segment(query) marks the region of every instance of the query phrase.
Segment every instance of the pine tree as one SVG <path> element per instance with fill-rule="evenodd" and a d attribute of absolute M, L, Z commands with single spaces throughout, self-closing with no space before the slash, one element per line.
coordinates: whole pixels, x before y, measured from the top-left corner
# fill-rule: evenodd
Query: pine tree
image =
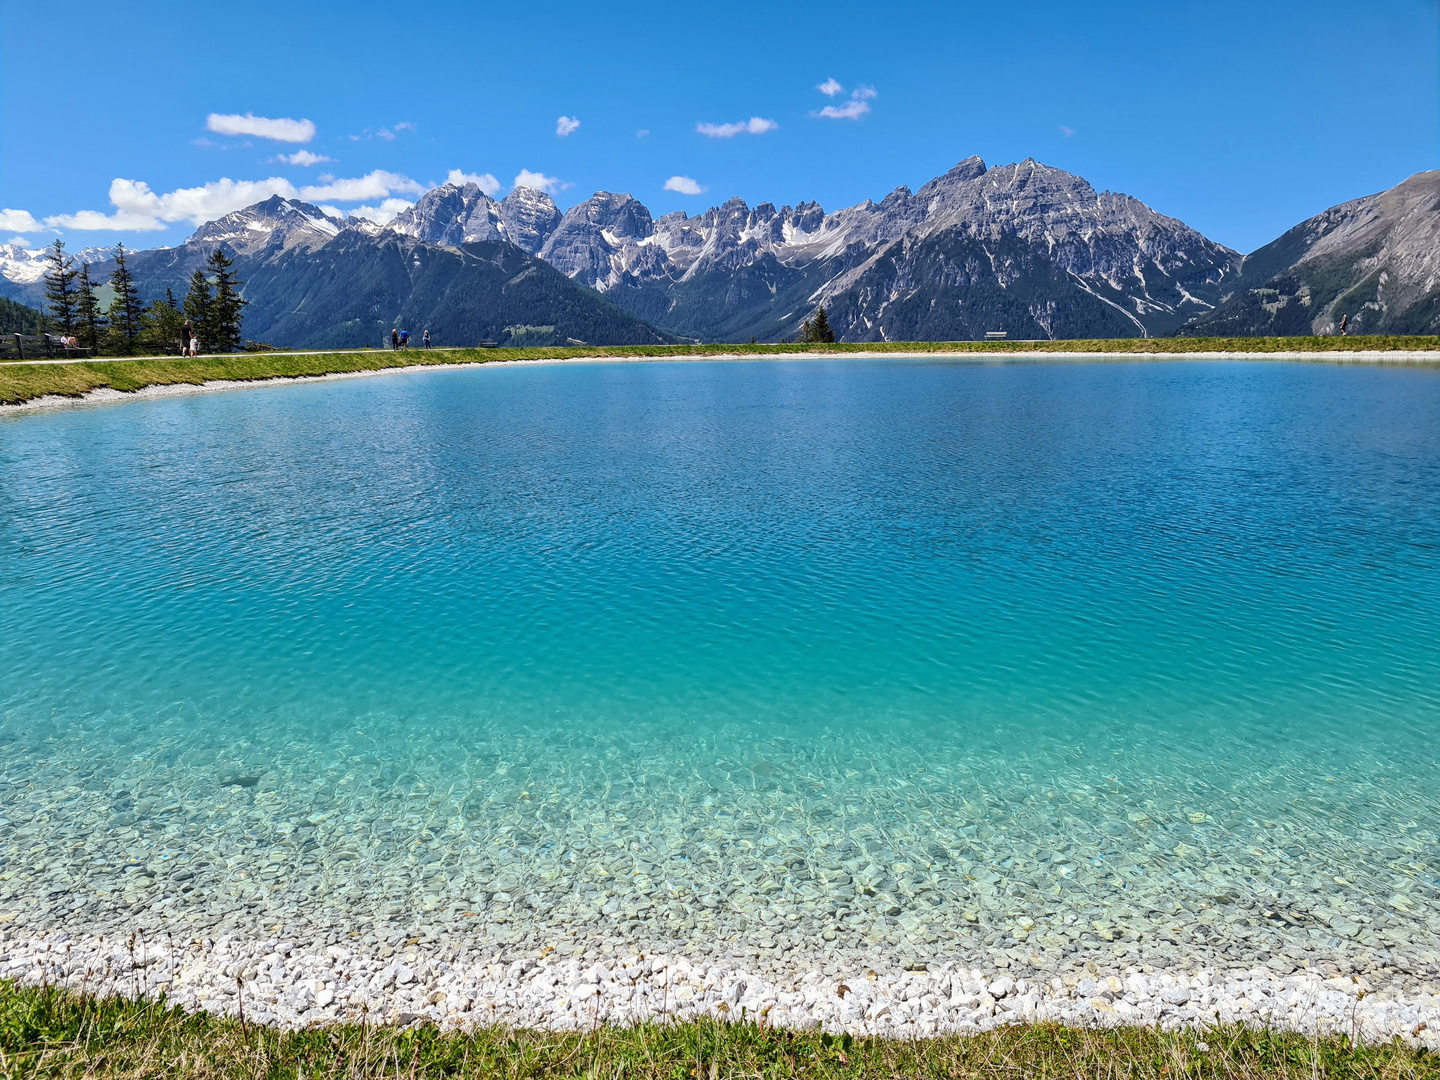
<path fill-rule="evenodd" d="M 102 336 L 105 330 L 105 319 L 101 312 L 99 302 L 89 275 L 89 262 L 82 262 L 76 294 L 76 315 L 78 326 L 80 344 L 95 352 L 99 351 Z"/>
<path fill-rule="evenodd" d="M 131 353 L 135 346 L 135 340 L 143 328 L 143 310 L 133 277 L 128 269 L 125 249 L 122 244 L 117 244 L 115 257 L 116 268 L 112 273 L 110 280 L 114 295 L 109 308 L 110 337 L 117 352 L 123 355 Z"/>
<path fill-rule="evenodd" d="M 241 296 L 239 291 L 244 282 L 239 281 L 233 269 L 233 260 L 226 256 L 222 248 L 217 248 L 208 259 L 207 266 L 215 278 L 215 292 L 210 314 L 210 344 L 216 352 L 230 352 L 241 348 L 243 343 L 242 332 L 243 308 L 247 302 Z"/>
<path fill-rule="evenodd" d="M 187 293 L 183 302 L 183 313 L 190 323 L 193 336 L 198 339 L 200 348 L 209 350 L 214 345 L 210 325 L 213 296 L 210 284 L 203 268 L 197 268 L 192 275 Z"/>
<path fill-rule="evenodd" d="M 824 306 L 820 305 L 813 321 L 810 325 L 810 340 L 816 343 L 833 344 L 836 340 L 835 334 L 830 326 Z"/>
<path fill-rule="evenodd" d="M 76 272 L 71 259 L 64 253 L 64 242 L 57 238 L 47 258 L 50 265 L 45 275 L 45 295 L 55 326 L 66 336 L 74 335 L 76 328 L 76 301 L 75 284 Z"/>
<path fill-rule="evenodd" d="M 176 353 L 180 350 L 184 317 L 172 304 L 156 299 L 144 313 L 144 325 L 138 341 L 147 352 L 164 353 Z"/>

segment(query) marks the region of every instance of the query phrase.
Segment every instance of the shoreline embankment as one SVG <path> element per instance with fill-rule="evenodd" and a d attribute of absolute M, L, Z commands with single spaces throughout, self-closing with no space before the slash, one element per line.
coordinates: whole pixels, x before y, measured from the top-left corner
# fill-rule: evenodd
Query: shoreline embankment
<path fill-rule="evenodd" d="M 749 1021 L 780 1029 L 912 1040 L 941 1035 L 975 1035 L 1017 1024 L 1056 1024 L 1081 1030 L 1125 1027 L 1199 1031 L 1226 1024 L 1379 1045 L 1397 1039 L 1410 1046 L 1440 1052 L 1440 993 L 1373 985 L 1360 975 L 1329 975 L 1311 968 L 1283 976 L 1262 966 L 1189 966 L 1163 970 L 1137 964 L 1116 971 L 1017 978 L 955 960 L 883 971 L 827 962 L 825 955 L 791 959 L 780 969 L 765 970 L 738 953 L 733 959 L 640 952 L 602 957 L 490 946 L 440 949 L 413 944 L 383 956 L 337 943 L 318 951 L 260 932 L 242 937 L 195 937 L 175 929 L 164 934 L 107 936 L 0 932 L 0 969 L 20 985 L 68 988 L 102 997 L 159 998 L 188 1011 L 239 1018 L 287 1030 L 360 1022 L 405 1027 L 420 1023 L 458 1032 L 496 1026 L 527 1030 L 571 1031 L 654 1022 Z"/>
<path fill-rule="evenodd" d="M 993 363 L 1203 360 L 1255 360 L 1440 367 L 1440 338 L 1365 338 L 1137 339 L 1041 342 L 978 342 L 811 345 L 712 345 L 609 347 L 435 349 L 431 350 L 242 353 L 191 358 L 151 357 L 0 362 L 0 414 L 81 403 L 95 403 L 405 371 L 515 363 L 650 361 L 693 359 L 729 360 L 854 358 L 946 358 Z"/>

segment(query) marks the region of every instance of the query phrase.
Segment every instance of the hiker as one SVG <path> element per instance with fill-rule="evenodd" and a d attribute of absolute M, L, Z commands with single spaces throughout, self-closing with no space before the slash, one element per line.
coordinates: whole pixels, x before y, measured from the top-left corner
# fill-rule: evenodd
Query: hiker
<path fill-rule="evenodd" d="M 181 329 L 181 350 L 180 355 L 185 356 L 189 354 L 190 344 L 193 336 L 192 325 L 189 319 L 185 320 Z"/>
<path fill-rule="evenodd" d="M 392 327 L 391 340 L 392 350 L 398 350 L 400 346 L 400 339 L 398 329 Z"/>
<path fill-rule="evenodd" d="M 427 349 L 431 347 L 430 333 L 428 328 L 423 331 L 422 340 L 422 347 Z"/>
<path fill-rule="evenodd" d="M 1339 325 L 1339 336 L 1347 336 L 1348 317 L 1348 313 L 1342 313 L 1341 319 Z"/>
<path fill-rule="evenodd" d="M 399 339 L 401 348 L 408 348 L 408 340 L 409 334 L 408 330 L 401 330 Z"/>

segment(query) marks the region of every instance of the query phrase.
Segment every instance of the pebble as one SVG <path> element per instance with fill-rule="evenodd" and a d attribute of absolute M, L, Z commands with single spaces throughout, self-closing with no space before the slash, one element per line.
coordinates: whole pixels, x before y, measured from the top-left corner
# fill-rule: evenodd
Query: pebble
<path fill-rule="evenodd" d="M 243 731 L 114 719 L 103 734 L 68 722 L 14 735 L 0 764 L 0 927 L 11 939 L 90 949 L 86 942 L 219 942 L 285 993 L 260 1003 L 276 1017 L 336 1016 L 362 1005 L 442 1021 L 471 1000 L 503 1013 L 514 1003 L 481 992 L 490 975 L 453 987 L 429 982 L 439 963 L 502 965 L 502 980 L 529 987 L 540 968 L 558 969 L 590 1010 L 624 1015 L 607 986 L 624 977 L 648 986 L 654 970 L 626 977 L 620 959 L 640 955 L 727 973 L 713 988 L 678 980 L 661 1008 L 748 1010 L 757 986 L 792 995 L 809 976 L 854 988 L 830 1011 L 776 997 L 771 1015 L 834 1025 L 895 1025 L 918 1010 L 938 1025 L 1061 1011 L 1098 1024 L 1206 1015 L 1196 972 L 1280 988 L 1293 979 L 1372 987 L 1359 1013 L 1382 1017 L 1381 1002 L 1426 1002 L 1440 989 L 1440 861 L 1429 790 L 1400 763 L 1358 760 L 1340 771 L 1280 755 L 1246 763 L 1246 790 L 1226 793 L 1177 765 L 1165 747 L 983 761 L 855 734 L 797 743 L 721 728 L 683 746 L 647 736 L 473 732 L 464 737 L 375 721 L 315 744 L 260 725 Z M 869 970 L 917 989 L 947 971 L 952 981 L 915 997 L 861 996 Z M 337 948 L 364 966 L 313 987 L 308 964 Z M 1247 1017 L 1276 1012 L 1274 991 L 1235 997 Z M 580 998 L 557 993 L 543 1023 L 557 1023 Z M 1168 974 L 1173 984 L 1131 986 Z"/>
<path fill-rule="evenodd" d="M 1107 975 L 1019 978 L 945 962 L 925 971 L 864 969 L 831 973 L 799 964 L 765 972 L 754 966 L 669 955 L 591 958 L 411 948 L 402 964 L 340 945 L 317 951 L 289 949 L 283 959 L 274 942 L 225 937 L 185 942 L 61 934 L 30 936 L 0 933 L 0 972 L 27 985 L 60 985 L 106 995 L 158 996 L 188 1009 L 237 1017 L 243 1004 L 246 1019 L 290 1029 L 345 1022 L 424 1023 L 459 1031 L 495 1024 L 554 1030 L 702 1018 L 757 1021 L 792 1029 L 906 1038 L 983 1031 L 1018 1022 L 1049 1022 L 1092 1027 L 1157 1024 L 1165 1031 L 1227 1023 L 1319 1034 L 1342 1034 L 1374 1043 L 1399 1038 L 1411 1045 L 1440 1051 L 1440 994 L 1395 995 L 1377 991 L 1365 978 L 1306 971 L 1281 977 L 1268 968 L 1148 971 L 1132 968 Z"/>

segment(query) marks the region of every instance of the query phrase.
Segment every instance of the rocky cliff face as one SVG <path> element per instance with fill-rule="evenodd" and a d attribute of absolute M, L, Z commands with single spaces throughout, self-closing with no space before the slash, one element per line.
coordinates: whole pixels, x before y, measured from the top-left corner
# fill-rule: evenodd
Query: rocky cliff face
<path fill-rule="evenodd" d="M 296 246 L 312 249 L 327 243 L 345 227 L 345 222 L 324 213 L 318 206 L 274 196 L 268 200 L 234 212 L 200 226 L 185 243 L 211 248 L 223 243 L 232 253 L 247 255 L 268 248 L 277 247 L 284 251 Z"/>
<path fill-rule="evenodd" d="M 506 239 L 531 256 L 539 252 L 546 239 L 560 223 L 561 215 L 549 195 L 530 188 L 518 188 L 498 203 L 472 182 L 462 185 L 446 184 L 427 192 L 414 206 L 398 215 L 390 227 L 391 231 L 431 244 L 454 246 L 464 243 Z"/>
<path fill-rule="evenodd" d="M 627 250 L 645 242 L 653 236 L 654 224 L 648 210 L 632 196 L 601 191 L 570 209 L 540 250 L 540 257 L 573 279 L 602 291 L 612 283 L 615 277 L 618 258 Z"/>
<path fill-rule="evenodd" d="M 535 255 L 540 252 L 546 241 L 561 223 L 561 214 L 552 198 L 546 193 L 527 187 L 517 187 L 499 203 L 501 229 L 503 237 L 528 254 Z"/>
<path fill-rule="evenodd" d="M 1296 226 L 1243 261 L 1239 277 L 1222 306 L 1185 327 L 1184 333 L 1211 335 L 1335 334 L 1342 314 L 1348 315 L 1351 333 L 1440 334 L 1440 170 L 1417 174 L 1388 191 L 1336 206 Z"/>

